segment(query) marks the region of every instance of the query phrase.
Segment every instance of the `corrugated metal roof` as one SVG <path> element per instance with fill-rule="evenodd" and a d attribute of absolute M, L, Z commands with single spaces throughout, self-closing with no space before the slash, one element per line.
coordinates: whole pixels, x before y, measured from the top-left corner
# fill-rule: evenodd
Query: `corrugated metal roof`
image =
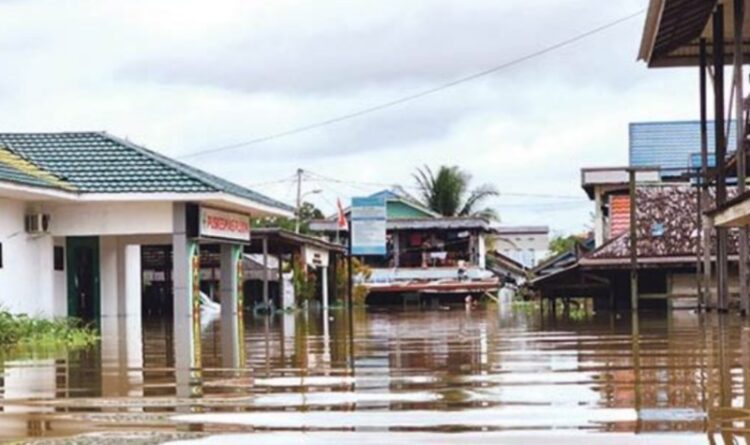
<path fill-rule="evenodd" d="M 245 188 L 132 143 L 101 132 L 63 132 L 59 133 L 0 133 L 0 143 L 13 153 L 42 170 L 75 187 L 80 193 L 158 193 L 163 192 L 180 193 L 223 192 L 273 207 L 291 211 L 292 207 Z"/>
<path fill-rule="evenodd" d="M 629 129 L 629 160 L 630 166 L 637 167 L 653 166 L 668 170 L 662 172 L 662 177 L 679 176 L 687 171 L 692 162 L 692 158 L 696 153 L 700 153 L 701 146 L 700 121 L 673 121 L 671 122 L 651 122 L 631 123 Z M 714 121 L 708 121 L 708 152 L 714 153 Z M 728 154 L 735 150 L 735 128 L 734 121 L 732 121 L 727 142 Z"/>

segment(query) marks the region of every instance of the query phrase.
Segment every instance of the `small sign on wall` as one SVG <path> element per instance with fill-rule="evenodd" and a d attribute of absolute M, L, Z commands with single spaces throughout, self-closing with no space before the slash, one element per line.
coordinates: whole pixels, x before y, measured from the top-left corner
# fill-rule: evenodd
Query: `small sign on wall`
<path fill-rule="evenodd" d="M 195 238 L 204 238 L 245 242 L 249 242 L 251 238 L 250 232 L 251 228 L 250 215 L 200 206 L 193 204 L 186 206 L 186 212 L 188 232 L 188 236 Z"/>
<path fill-rule="evenodd" d="M 243 241 L 250 241 L 250 218 L 248 215 L 201 207 L 200 218 L 200 233 L 202 237 L 229 239 Z"/>

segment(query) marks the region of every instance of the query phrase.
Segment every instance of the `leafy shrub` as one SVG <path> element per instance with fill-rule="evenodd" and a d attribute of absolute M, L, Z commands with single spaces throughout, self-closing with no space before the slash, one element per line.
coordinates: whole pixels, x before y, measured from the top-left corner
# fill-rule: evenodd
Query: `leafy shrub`
<path fill-rule="evenodd" d="M 372 272 L 371 268 L 355 257 L 352 260 L 352 266 L 354 274 L 354 281 L 352 298 L 355 305 L 365 304 L 366 298 L 369 292 L 367 287 L 361 283 L 371 278 Z M 347 300 L 348 288 L 348 266 L 346 257 L 338 260 L 336 278 L 337 294 L 345 301 Z"/>
<path fill-rule="evenodd" d="M 98 338 L 95 330 L 91 327 L 83 324 L 80 320 L 73 318 L 63 318 L 49 319 L 30 317 L 25 314 L 13 314 L 6 310 L 0 309 L 0 347 L 7 347 L 19 345 L 52 345 L 77 346 L 86 346 L 95 342 Z"/>

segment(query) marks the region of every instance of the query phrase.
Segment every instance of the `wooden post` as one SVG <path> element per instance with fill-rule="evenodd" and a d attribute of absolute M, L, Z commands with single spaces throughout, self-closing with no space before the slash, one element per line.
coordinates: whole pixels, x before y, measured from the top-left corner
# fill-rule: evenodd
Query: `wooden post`
<path fill-rule="evenodd" d="M 399 232 L 394 231 L 392 237 L 393 235 L 393 245 L 394 267 L 399 269 L 400 263 L 400 236 Z"/>
<path fill-rule="evenodd" d="M 283 265 L 283 255 L 281 252 L 281 248 L 277 256 L 278 266 L 277 274 L 278 276 L 278 300 L 281 308 L 284 309 L 284 288 Z"/>
<path fill-rule="evenodd" d="M 350 364 L 353 371 L 354 367 L 354 334 L 353 309 L 353 270 L 352 255 L 353 231 L 351 217 L 351 211 L 348 222 L 349 234 L 347 247 L 348 251 L 347 259 L 348 265 L 348 290 L 347 294 L 348 302 L 347 306 L 348 316 L 349 338 L 350 360 Z"/>
<path fill-rule="evenodd" d="M 736 141 L 736 164 L 739 195 L 746 191 L 746 165 L 744 111 L 743 76 L 743 44 L 742 40 L 744 16 L 744 6 L 745 0 L 734 0 L 734 72 L 735 94 L 735 119 Z M 739 278 L 740 308 L 743 315 L 747 313 L 750 308 L 750 296 L 748 292 L 748 226 L 743 226 L 739 232 Z"/>
<path fill-rule="evenodd" d="M 352 232 L 351 217 L 350 216 L 348 225 L 349 229 L 349 237 L 347 246 L 348 248 L 347 263 L 348 273 L 348 284 L 347 282 L 348 290 L 347 294 L 348 302 L 348 311 L 350 320 L 350 324 L 352 322 L 353 290 L 353 272 L 352 251 L 352 247 L 353 239 Z"/>
<path fill-rule="evenodd" d="M 266 308 L 270 314 L 269 299 L 269 284 L 268 261 L 268 238 L 263 236 L 262 241 L 263 267 L 263 284 L 262 290 L 263 302 Z"/>
<path fill-rule="evenodd" d="M 726 168 L 725 161 L 726 149 L 724 109 L 724 20 L 723 4 L 718 4 L 713 16 L 713 54 L 714 76 L 715 137 L 716 163 L 716 205 L 720 206 L 726 202 Z M 727 232 L 726 228 L 716 227 L 717 243 L 716 253 L 717 259 L 717 279 L 718 311 L 726 311 L 728 307 L 728 283 L 727 279 L 728 271 Z"/>
<path fill-rule="evenodd" d="M 708 166 L 708 139 L 707 116 L 707 55 L 705 38 L 701 38 L 699 42 L 699 57 L 700 61 L 699 78 L 700 106 L 701 163 L 701 173 L 699 178 L 701 201 L 701 211 L 705 212 L 710 206 Z M 701 304 L 704 309 L 715 305 L 710 287 L 712 271 L 711 258 L 711 219 L 701 213 L 702 228 L 702 244 L 701 248 L 703 259 L 703 291 Z"/>
<path fill-rule="evenodd" d="M 331 267 L 329 270 L 329 277 L 326 278 L 330 280 L 331 297 L 331 301 L 337 303 L 339 302 L 338 285 L 337 279 L 338 273 L 338 266 L 339 256 L 332 251 L 330 254 L 330 259 Z"/>
<path fill-rule="evenodd" d="M 631 306 L 631 311 L 638 312 L 638 283 L 637 260 L 637 246 L 636 193 L 636 170 L 632 168 L 629 171 L 629 189 L 630 211 L 630 284 Z"/>

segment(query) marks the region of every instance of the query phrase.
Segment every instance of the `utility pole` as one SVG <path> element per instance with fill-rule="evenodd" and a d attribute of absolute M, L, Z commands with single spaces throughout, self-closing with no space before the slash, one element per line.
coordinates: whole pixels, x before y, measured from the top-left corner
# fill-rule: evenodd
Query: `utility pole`
<path fill-rule="evenodd" d="M 637 222 L 636 217 L 636 169 L 630 167 L 629 174 L 630 226 L 630 283 L 631 305 L 631 309 L 634 313 L 638 313 L 638 284 L 637 261 L 637 230 L 636 226 Z"/>
<path fill-rule="evenodd" d="M 302 177 L 304 172 L 302 168 L 297 168 L 297 192 L 296 197 L 295 220 L 295 233 L 299 233 L 300 229 L 300 222 L 301 214 L 300 216 L 301 206 L 301 189 Z"/>

